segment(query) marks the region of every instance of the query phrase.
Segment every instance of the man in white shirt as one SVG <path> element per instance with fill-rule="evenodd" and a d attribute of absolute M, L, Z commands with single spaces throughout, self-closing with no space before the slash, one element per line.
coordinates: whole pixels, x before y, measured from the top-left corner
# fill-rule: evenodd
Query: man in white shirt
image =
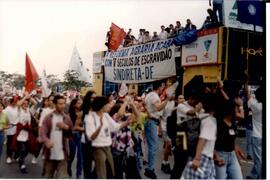
<path fill-rule="evenodd" d="M 163 24 L 161 27 L 161 31 L 159 35 L 159 39 L 162 40 L 166 40 L 168 38 L 168 34 L 165 30 L 165 26 Z"/>
<path fill-rule="evenodd" d="M 138 37 L 138 43 L 140 44 L 145 43 L 145 30 L 144 29 L 140 29 L 140 33 Z"/>
<path fill-rule="evenodd" d="M 44 168 L 45 178 L 58 178 L 62 179 L 68 177 L 67 168 L 68 149 L 67 142 L 68 138 L 72 138 L 72 130 L 73 126 L 69 116 L 64 113 L 65 105 L 66 102 L 63 96 L 58 95 L 54 97 L 55 111 L 44 118 L 43 124 L 40 130 L 40 139 L 44 144 Z"/>
<path fill-rule="evenodd" d="M 255 93 L 255 97 L 250 96 L 249 94 L 248 98 L 249 97 L 248 105 L 252 112 L 252 124 L 253 128 L 252 133 L 252 145 L 253 153 L 254 165 L 251 171 L 251 175 L 246 178 L 251 179 L 262 179 L 261 174 L 262 168 L 261 170 L 262 162 L 262 116 L 263 104 L 262 104 L 264 96 L 262 88 L 258 88 Z"/>
<path fill-rule="evenodd" d="M 11 149 L 11 145 L 13 138 L 16 133 L 16 128 L 18 121 L 18 109 L 17 105 L 18 97 L 13 96 L 11 100 L 10 98 L 10 105 L 6 107 L 4 111 L 7 116 L 9 120 L 9 122 L 10 128 L 6 130 L 7 140 L 7 145 L 6 143 L 7 150 L 6 152 L 7 154 L 6 164 L 7 162 L 8 164 L 12 163 L 12 158 L 17 158 L 17 155 Z"/>
<path fill-rule="evenodd" d="M 165 101 L 161 102 L 159 95 L 161 94 L 164 87 L 160 81 L 153 83 L 153 91 L 146 95 L 145 101 L 146 107 L 149 117 L 145 124 L 145 134 L 146 140 L 148 147 L 148 164 L 144 174 L 148 177 L 153 179 L 157 178 L 154 170 L 155 164 L 156 155 L 158 148 L 158 140 L 157 127 L 159 124 L 162 115 L 162 111 L 165 107 L 168 101 L 168 97 Z"/>
<path fill-rule="evenodd" d="M 177 124 L 181 124 L 184 121 L 191 119 L 195 116 L 198 115 L 198 111 L 201 109 L 198 105 L 196 109 L 195 107 L 199 102 L 198 97 L 194 94 L 190 96 L 188 101 L 186 101 L 183 103 L 178 104 L 177 109 Z"/>

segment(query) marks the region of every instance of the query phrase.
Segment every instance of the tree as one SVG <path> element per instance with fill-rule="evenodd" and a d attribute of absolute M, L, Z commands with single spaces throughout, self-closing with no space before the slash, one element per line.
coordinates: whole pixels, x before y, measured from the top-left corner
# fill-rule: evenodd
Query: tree
<path fill-rule="evenodd" d="M 23 75 L 17 74 L 13 74 L 12 77 L 12 85 L 17 89 L 22 89 L 25 85 L 25 76 Z"/>
<path fill-rule="evenodd" d="M 63 83 L 65 90 L 73 90 L 80 91 L 81 88 L 86 86 L 89 84 L 83 81 L 78 80 L 79 74 L 73 70 L 67 70 L 64 75 L 64 79 Z"/>
<path fill-rule="evenodd" d="M 17 89 L 22 89 L 24 87 L 25 83 L 25 76 L 20 74 L 15 73 L 11 74 L 8 74 L 10 73 L 4 71 L 0 71 L 0 84 L 4 84 L 8 85 L 12 87 L 15 87 Z"/>

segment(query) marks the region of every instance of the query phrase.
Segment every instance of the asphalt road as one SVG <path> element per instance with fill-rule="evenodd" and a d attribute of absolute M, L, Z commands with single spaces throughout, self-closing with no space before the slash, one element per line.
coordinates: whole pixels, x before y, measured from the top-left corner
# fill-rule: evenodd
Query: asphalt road
<path fill-rule="evenodd" d="M 8 178 L 21 178 L 25 179 L 30 178 L 42 178 L 41 174 L 42 168 L 42 161 L 41 156 L 39 157 L 38 162 L 37 164 L 31 164 L 31 162 L 33 155 L 29 154 L 26 159 L 26 165 L 29 173 L 27 174 L 22 174 L 19 170 L 19 168 L 18 163 L 14 162 L 11 164 L 6 164 L 5 161 L 5 146 L 4 149 L 1 159 L 0 164 L 0 177 L 1 179 Z M 157 156 L 156 167 L 156 172 L 159 179 L 167 179 L 170 177 L 169 175 L 164 173 L 160 170 L 161 166 L 162 158 L 162 145 L 163 145 L 161 140 L 160 138 L 159 148 Z M 253 162 L 249 161 L 250 162 L 241 162 L 242 171 L 245 179 L 245 177 L 249 174 L 251 167 L 252 169 Z M 245 138 L 238 138 L 237 140 L 237 144 L 244 150 L 245 150 Z M 75 174 L 75 171 L 76 159 L 73 163 L 73 174 Z M 170 157 L 170 162 L 172 168 L 173 165 L 173 157 Z M 141 173 L 142 177 L 145 178 L 143 174 L 144 170 L 141 171 Z M 72 177 L 75 178 L 75 176 Z"/>

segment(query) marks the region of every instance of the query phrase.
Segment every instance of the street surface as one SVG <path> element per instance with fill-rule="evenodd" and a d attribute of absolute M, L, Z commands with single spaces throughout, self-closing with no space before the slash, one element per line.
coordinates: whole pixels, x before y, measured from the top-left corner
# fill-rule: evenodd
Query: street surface
<path fill-rule="evenodd" d="M 1 158 L 0 165 L 0 178 L 21 178 L 25 179 L 30 178 L 42 178 L 41 174 L 42 170 L 42 161 L 41 156 L 39 157 L 38 162 L 37 164 L 31 164 L 32 156 L 31 154 L 28 155 L 26 159 L 26 165 L 28 170 L 28 174 L 21 174 L 20 169 L 19 171 L 18 163 L 13 162 L 11 165 L 5 163 L 5 151 L 6 147 L 4 147 L 4 150 Z M 156 170 L 155 170 L 159 179 L 167 179 L 171 176 L 160 171 L 163 154 L 162 156 L 162 148 L 163 144 L 161 139 L 159 139 L 159 148 L 157 156 Z M 249 174 L 251 167 L 252 169 L 253 162 L 249 161 L 250 162 L 245 162 L 241 161 L 241 165 L 244 178 Z M 237 140 L 237 144 L 244 150 L 245 150 L 245 138 L 238 138 Z M 73 163 L 73 178 L 75 178 L 76 170 L 75 165 L 76 167 L 76 158 Z M 170 157 L 170 159 L 171 169 L 173 166 L 173 157 Z M 144 171 L 144 168 L 141 172 L 142 178 L 147 178 L 143 175 Z"/>

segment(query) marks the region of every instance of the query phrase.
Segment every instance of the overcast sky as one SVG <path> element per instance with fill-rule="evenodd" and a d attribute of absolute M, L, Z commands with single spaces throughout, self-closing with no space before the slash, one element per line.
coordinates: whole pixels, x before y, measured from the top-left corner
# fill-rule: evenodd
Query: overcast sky
<path fill-rule="evenodd" d="M 190 18 L 195 25 L 200 28 L 207 15 L 206 10 L 209 7 L 208 0 L 130 0 L 109 0 L 101 0 L 97 1 L 91 0 L 17 0 L 0 0 L 0 69 L 12 73 L 16 72 L 24 75 L 25 67 L 25 52 L 27 52 L 37 70 L 40 74 L 45 67 L 47 74 L 58 74 L 60 78 L 64 72 L 68 69 L 70 59 L 74 45 L 76 44 L 84 64 L 92 71 L 92 56 L 93 52 L 107 49 L 104 45 L 106 34 L 112 22 L 125 29 L 132 28 L 133 34 L 137 37 L 139 28 L 145 28 L 152 34 L 153 31 L 160 32 L 160 25 L 164 25 L 175 24 L 175 21 L 180 20 L 183 26 L 186 24 L 186 19 Z"/>

